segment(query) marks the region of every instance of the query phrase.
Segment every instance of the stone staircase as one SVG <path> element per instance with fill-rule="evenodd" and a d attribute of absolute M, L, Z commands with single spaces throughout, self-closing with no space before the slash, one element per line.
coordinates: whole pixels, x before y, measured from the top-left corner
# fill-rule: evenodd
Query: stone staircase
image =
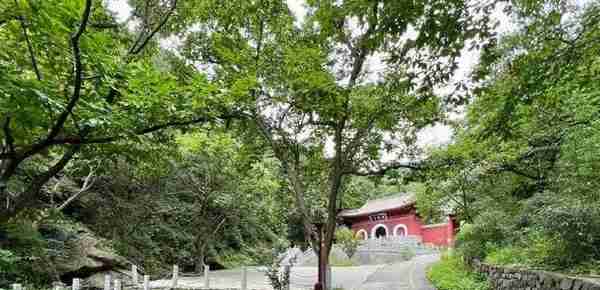
<path fill-rule="evenodd" d="M 332 264 L 338 263 L 354 265 L 363 265 L 386 264 L 409 260 L 416 256 L 426 255 L 438 253 L 437 249 L 423 245 L 418 237 L 407 236 L 405 237 L 391 237 L 376 239 L 371 239 L 362 241 L 352 259 L 348 259 L 347 255 L 338 246 L 334 245 L 330 257 Z M 303 266 L 316 266 L 318 259 L 311 249 L 303 252 L 297 249 L 291 249 L 285 254 L 284 263 L 292 262 L 294 265 Z"/>

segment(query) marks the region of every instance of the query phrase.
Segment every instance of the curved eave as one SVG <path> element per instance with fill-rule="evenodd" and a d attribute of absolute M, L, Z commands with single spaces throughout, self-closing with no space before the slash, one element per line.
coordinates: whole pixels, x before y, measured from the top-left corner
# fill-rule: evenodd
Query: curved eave
<path fill-rule="evenodd" d="M 351 218 L 368 216 L 374 214 L 391 211 L 405 209 L 415 205 L 416 204 L 415 202 L 411 202 L 411 203 L 397 207 L 385 208 L 379 209 L 375 211 L 361 212 L 354 213 L 350 212 L 346 213 L 342 212 L 338 214 L 338 217 L 343 218 Z"/>

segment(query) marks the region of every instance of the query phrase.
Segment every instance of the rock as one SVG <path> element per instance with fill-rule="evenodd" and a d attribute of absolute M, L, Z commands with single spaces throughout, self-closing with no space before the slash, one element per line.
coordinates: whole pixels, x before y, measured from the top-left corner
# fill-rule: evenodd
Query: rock
<path fill-rule="evenodd" d="M 104 270 L 121 267 L 126 268 L 129 263 L 126 259 L 118 255 L 107 246 L 102 244 L 102 240 L 88 233 L 85 233 L 74 240 L 70 241 L 71 247 L 69 251 L 67 259 L 64 259 L 58 266 L 58 270 L 63 273 L 77 272 L 81 270 L 91 270 L 95 269 Z"/>
<path fill-rule="evenodd" d="M 128 273 L 126 269 L 129 269 L 131 264 L 128 260 L 118 254 L 111 248 L 106 240 L 98 237 L 88 229 L 80 225 L 75 225 L 76 229 L 67 229 L 72 233 L 61 235 L 70 237 L 64 243 L 64 252 L 57 256 L 54 260 L 58 273 L 62 281 L 68 283 L 74 278 L 84 278 L 100 276 L 99 283 L 94 282 L 92 287 L 103 288 L 104 274 L 109 273 L 117 275 L 118 274 Z"/>

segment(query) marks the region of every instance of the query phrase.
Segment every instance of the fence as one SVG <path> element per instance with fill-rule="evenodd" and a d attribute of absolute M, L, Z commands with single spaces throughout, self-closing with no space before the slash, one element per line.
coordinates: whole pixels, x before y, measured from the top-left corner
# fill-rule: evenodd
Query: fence
<path fill-rule="evenodd" d="M 74 278 L 70 286 L 58 282 L 54 284 L 53 290 L 80 290 L 88 288 L 101 288 L 104 290 L 113 290 L 136 289 L 144 290 L 157 289 L 210 289 L 269 290 L 273 289 L 271 283 L 265 274 L 268 272 L 267 267 L 243 267 L 238 270 L 224 270 L 215 272 L 210 270 L 209 266 L 205 265 L 203 274 L 193 273 L 182 273 L 177 265 L 173 265 L 172 270 L 151 277 L 150 275 L 140 275 L 137 265 L 132 265 L 131 270 L 131 275 L 126 279 L 119 279 L 107 274 L 104 277 L 102 286 L 93 284 L 92 281 L 79 278 Z M 287 289 L 312 289 L 317 279 L 316 269 L 302 273 L 293 270 L 291 265 L 284 265 L 280 270 L 280 280 L 282 280 L 285 272 L 289 274 L 288 278 Z M 227 276 L 226 282 L 220 281 L 216 285 L 212 285 L 213 279 L 218 280 L 216 273 Z M 12 284 L 12 290 L 27 290 L 20 284 Z"/>
<path fill-rule="evenodd" d="M 244 267 L 238 270 L 210 271 L 209 267 L 205 265 L 203 273 L 182 273 L 176 264 L 167 272 L 152 276 L 140 275 L 137 265 L 132 265 L 130 275 L 125 279 L 119 279 L 110 275 L 105 275 L 103 282 L 101 277 L 93 282 L 89 280 L 77 278 L 73 279 L 70 288 L 60 282 L 52 290 L 81 290 L 87 288 L 102 288 L 106 290 L 140 289 L 146 290 L 155 289 L 181 288 L 190 289 L 229 289 L 252 290 L 269 290 L 273 289 L 271 282 L 267 277 L 267 267 Z M 370 255 L 366 260 L 372 260 L 380 262 L 385 260 L 378 257 L 389 257 L 393 260 L 405 253 L 406 248 L 419 251 L 428 250 L 412 238 L 394 239 L 378 239 L 371 242 L 366 241 L 360 245 L 356 253 L 357 259 L 361 259 L 361 255 Z M 297 289 L 312 289 L 317 280 L 317 268 L 312 266 L 298 267 L 300 261 L 314 257 L 312 250 L 302 251 L 298 249 L 290 249 L 290 252 L 283 255 L 289 255 L 279 272 L 288 273 L 288 288 Z M 331 289 L 332 279 L 331 267 L 326 272 L 324 289 Z M 26 290 L 19 284 L 13 284 L 12 290 Z M 367 265 L 370 263 L 363 263 L 360 265 Z"/>
<path fill-rule="evenodd" d="M 112 275 L 108 274 L 104 276 L 103 290 L 144 289 L 142 290 L 173 288 L 200 289 L 210 289 L 210 270 L 208 265 L 205 265 L 203 274 L 191 273 L 180 273 L 178 265 L 173 265 L 172 271 L 155 276 L 152 282 L 150 275 L 146 275 L 140 276 L 136 265 L 132 265 L 131 272 L 131 279 L 113 279 Z M 97 288 L 97 285 L 92 285 L 91 281 L 79 278 L 73 278 L 72 282 L 70 287 L 60 282 L 54 283 L 53 290 L 81 290 L 87 288 Z M 243 290 L 248 290 L 247 273 L 247 268 L 243 267 L 239 272 L 239 283 L 238 287 L 227 287 Z M 180 283 L 182 278 L 203 278 L 203 285 L 199 287 Z M 12 285 L 12 290 L 26 290 L 22 284 L 16 283 Z M 272 288 L 265 283 L 259 286 L 267 286 L 258 288 L 263 289 Z M 166 280 L 169 283 L 161 283 Z M 140 278 L 144 279 L 140 282 Z"/>

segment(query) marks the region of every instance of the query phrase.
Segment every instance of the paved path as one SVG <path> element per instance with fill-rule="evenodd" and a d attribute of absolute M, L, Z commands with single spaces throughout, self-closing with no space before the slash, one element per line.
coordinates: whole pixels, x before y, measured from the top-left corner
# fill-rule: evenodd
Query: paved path
<path fill-rule="evenodd" d="M 333 288 L 342 288 L 346 290 L 433 290 L 425 276 L 426 268 L 439 259 L 438 255 L 417 256 L 409 261 L 385 265 L 372 265 L 349 267 L 333 267 L 332 272 L 333 279 L 332 284 Z M 223 289 L 240 288 L 241 273 L 239 269 L 214 271 L 210 273 L 210 288 L 217 289 Z M 316 267 L 293 267 L 291 273 L 291 290 L 308 290 L 313 288 L 317 273 Z M 247 288 L 255 290 L 271 290 L 270 285 L 264 274 L 265 267 L 255 267 L 247 269 Z M 179 277 L 178 286 L 182 288 L 204 288 L 204 277 Z M 171 284 L 169 280 L 151 281 L 151 287 L 167 287 Z"/>
<path fill-rule="evenodd" d="M 367 279 L 360 285 L 352 289 L 356 290 L 435 290 L 427 280 L 426 275 L 426 268 L 433 263 L 439 260 L 439 255 L 426 255 L 424 256 L 418 256 L 409 261 L 396 263 L 384 266 L 373 274 L 369 275 Z"/>

